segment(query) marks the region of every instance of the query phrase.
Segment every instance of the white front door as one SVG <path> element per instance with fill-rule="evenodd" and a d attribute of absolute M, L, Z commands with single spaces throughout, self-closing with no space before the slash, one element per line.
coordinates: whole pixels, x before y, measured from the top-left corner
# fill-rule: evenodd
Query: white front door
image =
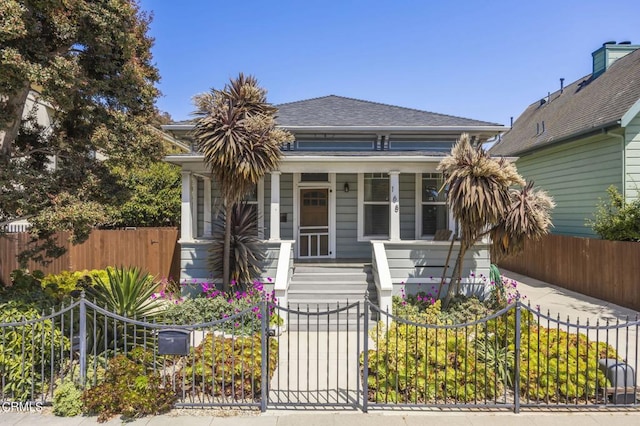
<path fill-rule="evenodd" d="M 330 200 L 330 192 L 328 188 L 299 188 L 299 204 L 298 251 L 299 258 L 327 258 L 331 256 L 330 247 L 330 228 L 329 224 Z"/>

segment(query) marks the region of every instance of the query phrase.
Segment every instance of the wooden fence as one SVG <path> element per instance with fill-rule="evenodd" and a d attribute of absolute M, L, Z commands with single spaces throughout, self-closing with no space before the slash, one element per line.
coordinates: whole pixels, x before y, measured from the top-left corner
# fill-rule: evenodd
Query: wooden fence
<path fill-rule="evenodd" d="M 58 273 L 64 270 L 74 271 L 79 270 L 103 269 L 108 266 L 137 266 L 160 279 L 166 277 L 179 278 L 180 257 L 178 243 L 178 230 L 174 228 L 140 228 L 133 230 L 94 230 L 86 242 L 78 245 L 72 245 L 68 240 L 68 234 L 62 232 L 57 236 L 59 244 L 68 250 L 65 254 L 45 265 L 30 261 L 27 266 L 29 270 L 42 270 L 45 274 L 52 273 Z M 30 240 L 29 233 L 13 233 L 0 236 L 0 283 L 10 283 L 10 272 L 18 267 L 17 255 L 26 248 Z"/>
<path fill-rule="evenodd" d="M 604 240 L 557 235 L 549 235 L 539 241 L 527 241 L 523 253 L 500 262 L 499 266 L 512 271 L 560 286 L 564 288 L 640 311 L 640 243 L 634 242 L 608 241 Z"/>

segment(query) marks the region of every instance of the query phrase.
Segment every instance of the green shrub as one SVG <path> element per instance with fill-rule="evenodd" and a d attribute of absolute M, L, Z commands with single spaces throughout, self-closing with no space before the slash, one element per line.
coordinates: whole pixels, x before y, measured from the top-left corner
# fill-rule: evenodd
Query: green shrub
<path fill-rule="evenodd" d="M 253 301 L 246 299 L 227 299 L 221 295 L 217 297 L 202 297 L 190 298 L 180 303 L 167 305 L 166 309 L 163 314 L 163 322 L 167 324 L 188 325 L 203 323 L 227 318 L 231 316 L 255 305 Z M 226 321 L 216 327 L 217 329 L 236 334 L 252 334 L 260 331 L 260 326 L 261 322 L 258 316 L 254 313 L 248 313 L 230 321 Z"/>
<path fill-rule="evenodd" d="M 56 388 L 53 395 L 53 413 L 58 416 L 71 417 L 76 416 L 82 413 L 82 393 L 72 381 L 65 381 Z"/>
<path fill-rule="evenodd" d="M 153 354 L 138 348 L 130 351 L 129 356 L 120 355 L 110 360 L 105 375 L 104 381 L 93 387 L 84 391 L 82 398 L 84 412 L 90 415 L 98 415 L 98 421 L 103 422 L 116 415 L 120 414 L 126 419 L 141 417 L 150 414 L 159 414 L 169 411 L 176 399 L 176 394 L 169 388 L 163 386 L 163 381 L 159 373 L 153 370 L 151 366 L 153 362 Z"/>
<path fill-rule="evenodd" d="M 520 372 L 521 394 L 531 399 L 555 402 L 565 402 L 594 397 L 596 392 L 596 387 L 601 389 L 607 385 L 607 379 L 598 367 L 598 360 L 604 358 L 618 358 L 616 351 L 610 346 L 603 342 L 588 341 L 584 334 L 576 334 L 532 325 L 529 331 L 523 331 L 522 338 Z"/>
<path fill-rule="evenodd" d="M 30 324 L 19 326 L 10 326 L 2 328 L 0 351 L 0 381 L 4 386 L 2 390 L 3 394 L 15 400 L 35 400 L 45 389 L 46 384 L 50 382 L 50 378 L 42 375 L 49 373 L 52 366 L 56 372 L 60 362 L 61 352 L 66 353 L 70 350 L 69 340 L 56 328 L 52 331 L 52 320 L 41 320 Z M 41 315 L 39 310 L 24 304 L 8 302 L 0 305 L 0 323 L 21 322 L 25 320 L 39 319 Z"/>
<path fill-rule="evenodd" d="M 380 326 L 374 329 L 371 337 L 377 345 L 377 350 L 369 350 L 368 373 L 369 399 L 378 402 L 405 403 L 426 403 L 454 399 L 460 402 L 478 401 L 491 398 L 500 393 L 502 384 L 495 378 L 495 373 L 483 363 L 476 359 L 472 351 L 472 345 L 465 345 L 465 335 L 464 330 L 427 329 L 395 322 L 390 324 L 388 330 Z"/>
<path fill-rule="evenodd" d="M 481 319 L 491 314 L 491 310 L 475 296 L 469 297 L 461 295 L 455 295 L 452 299 L 447 309 L 440 314 L 440 319 L 444 322 L 452 324 L 460 324 L 474 321 L 477 319 Z"/>
<path fill-rule="evenodd" d="M 640 241 L 640 198 L 627 203 L 624 197 L 613 184 L 607 190 L 609 197 L 609 202 L 602 201 L 600 202 L 594 215 L 595 219 L 586 221 L 586 225 L 591 227 L 602 239 L 620 241 Z"/>
<path fill-rule="evenodd" d="M 200 345 L 196 347 L 194 356 L 189 357 L 188 364 L 185 368 L 185 372 L 187 392 L 197 395 L 201 393 L 217 396 L 225 396 L 240 399 L 244 398 L 248 399 L 259 395 L 262 385 L 270 380 L 278 363 L 278 343 L 276 339 L 269 339 L 269 369 L 267 378 L 262 378 L 261 365 L 261 359 L 262 351 L 260 335 L 231 337 L 219 336 L 209 333 Z"/>

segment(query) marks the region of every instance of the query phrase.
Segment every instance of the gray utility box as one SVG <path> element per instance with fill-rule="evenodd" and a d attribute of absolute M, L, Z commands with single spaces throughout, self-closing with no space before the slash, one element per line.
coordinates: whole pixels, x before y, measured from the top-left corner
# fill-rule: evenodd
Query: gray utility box
<path fill-rule="evenodd" d="M 189 354 L 189 349 L 190 331 L 182 329 L 162 329 L 158 331 L 158 355 L 180 355 L 184 356 Z"/>
<path fill-rule="evenodd" d="M 608 389 L 604 396 L 610 395 L 612 404 L 633 404 L 636 402 L 635 387 L 636 376 L 633 368 L 624 362 L 614 359 L 599 359 L 599 368 L 611 384 L 611 388 Z"/>

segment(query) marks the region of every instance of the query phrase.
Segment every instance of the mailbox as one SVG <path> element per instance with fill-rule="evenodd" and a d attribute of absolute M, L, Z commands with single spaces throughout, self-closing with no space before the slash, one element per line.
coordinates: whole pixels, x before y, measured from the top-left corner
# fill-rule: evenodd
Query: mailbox
<path fill-rule="evenodd" d="M 189 349 L 190 331 L 182 329 L 162 329 L 158 331 L 158 355 L 180 355 L 184 356 L 189 354 Z"/>
<path fill-rule="evenodd" d="M 624 362 L 614 359 L 599 359 L 599 368 L 604 374 L 611 384 L 612 388 L 606 393 L 611 395 L 611 401 L 615 404 L 634 404 L 636 399 L 634 390 L 635 384 L 635 373 L 633 368 Z"/>

